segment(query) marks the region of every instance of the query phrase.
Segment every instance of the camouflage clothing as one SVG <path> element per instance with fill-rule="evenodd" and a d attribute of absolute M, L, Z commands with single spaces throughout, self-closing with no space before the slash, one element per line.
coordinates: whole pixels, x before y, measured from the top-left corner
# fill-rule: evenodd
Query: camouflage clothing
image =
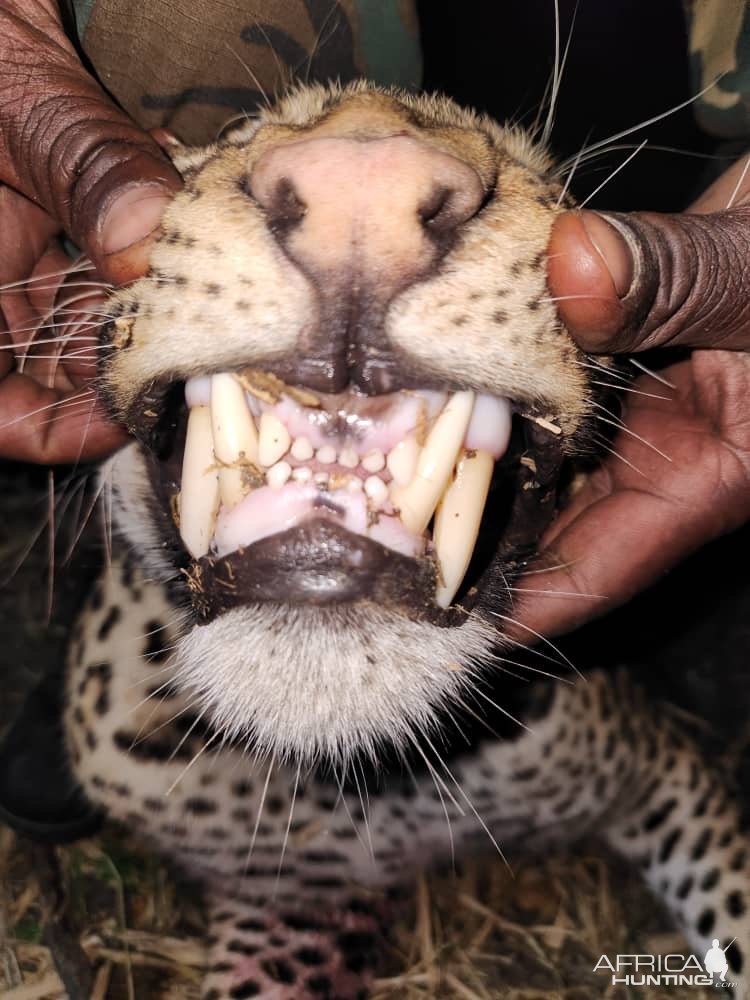
<path fill-rule="evenodd" d="M 131 115 L 145 127 L 167 126 L 188 142 L 207 142 L 237 113 L 250 112 L 266 99 L 280 93 L 291 79 L 366 78 L 416 89 L 422 76 L 415 0 L 222 0 L 66 0 L 75 10 L 79 39 L 103 83 Z M 695 115 L 704 131 L 726 140 L 750 136 L 750 0 L 684 0 L 689 31 L 693 92 L 707 91 L 695 102 Z"/>
<path fill-rule="evenodd" d="M 213 139 L 230 119 L 253 111 L 268 98 L 273 99 L 291 80 L 348 80 L 363 76 L 381 83 L 417 89 L 421 79 L 421 58 L 414 0 L 221 0 L 73 0 L 78 36 L 101 81 L 131 116 L 145 127 L 167 126 L 186 142 L 204 143 Z"/>
<path fill-rule="evenodd" d="M 709 133 L 726 139 L 745 138 L 750 135 L 750 2 L 746 0 L 686 0 L 686 11 L 689 27 L 691 65 L 695 92 L 706 91 L 696 103 L 696 116 L 701 127 Z"/>

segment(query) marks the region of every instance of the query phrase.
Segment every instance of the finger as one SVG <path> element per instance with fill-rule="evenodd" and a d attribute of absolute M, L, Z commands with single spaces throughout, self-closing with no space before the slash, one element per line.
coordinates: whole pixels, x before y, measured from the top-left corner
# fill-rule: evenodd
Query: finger
<path fill-rule="evenodd" d="M 577 341 L 587 350 L 616 353 L 644 350 L 659 346 L 719 347 L 725 349 L 750 349 L 750 276 L 746 264 L 750 250 L 750 206 L 744 204 L 723 212 L 712 214 L 659 215 L 655 213 L 601 214 L 587 211 L 566 213 L 555 224 L 550 242 L 549 284 L 564 323 Z"/>
<path fill-rule="evenodd" d="M 143 273 L 152 234 L 172 193 L 180 187 L 180 178 L 155 142 L 119 111 L 82 67 L 49 2 L 7 2 L 0 8 L 0 157 L 0 178 L 45 208 L 89 255 L 103 277 L 118 283 Z"/>
<path fill-rule="evenodd" d="M 0 454 L 9 459 L 45 464 L 63 464 L 93 460 L 109 454 L 128 440 L 126 433 L 106 418 L 92 389 L 84 389 L 65 394 L 41 385 L 30 377 L 14 372 L 5 377 L 0 386 Z"/>

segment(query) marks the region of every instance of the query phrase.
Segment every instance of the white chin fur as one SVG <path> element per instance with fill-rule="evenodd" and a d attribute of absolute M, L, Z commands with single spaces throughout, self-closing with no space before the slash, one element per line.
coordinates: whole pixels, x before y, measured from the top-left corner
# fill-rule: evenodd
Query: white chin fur
<path fill-rule="evenodd" d="M 433 728 L 437 710 L 450 705 L 476 676 L 481 665 L 490 662 L 497 635 L 490 625 L 472 618 L 459 628 L 443 628 L 406 619 L 397 613 L 371 606 L 322 608 L 277 606 L 268 604 L 233 609 L 207 625 L 193 628 L 177 645 L 178 680 L 195 693 L 222 735 L 245 742 L 257 752 L 273 755 L 276 760 L 312 762 L 323 754 L 340 764 L 359 751 L 375 758 L 378 747 L 385 739 L 405 748 L 412 735 Z"/>

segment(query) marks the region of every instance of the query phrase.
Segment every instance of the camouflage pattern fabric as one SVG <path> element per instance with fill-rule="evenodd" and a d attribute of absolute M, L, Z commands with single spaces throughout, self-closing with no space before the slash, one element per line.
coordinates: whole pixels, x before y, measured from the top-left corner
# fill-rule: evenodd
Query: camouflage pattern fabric
<path fill-rule="evenodd" d="M 690 56 L 695 93 L 709 88 L 696 103 L 695 112 L 700 126 L 709 133 L 727 139 L 746 138 L 750 133 L 750 2 L 746 0 L 687 0 L 686 7 L 690 36 Z"/>
<path fill-rule="evenodd" d="M 415 0 L 221 0 L 73 0 L 80 42 L 103 84 L 130 115 L 144 127 L 170 127 L 185 143 L 211 142 L 228 122 L 254 109 L 283 92 L 291 82 L 337 79 L 345 81 L 364 76 L 377 82 L 417 89 L 421 79 L 421 62 Z"/>

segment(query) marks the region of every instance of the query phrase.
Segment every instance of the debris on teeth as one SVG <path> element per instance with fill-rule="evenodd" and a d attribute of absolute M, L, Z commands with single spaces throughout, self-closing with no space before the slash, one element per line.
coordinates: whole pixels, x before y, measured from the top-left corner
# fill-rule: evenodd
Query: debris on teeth
<path fill-rule="evenodd" d="M 324 472 L 320 472 L 315 474 L 313 478 L 315 483 L 318 487 L 323 489 L 327 488 L 329 480 L 329 474 Z"/>
<path fill-rule="evenodd" d="M 314 451 L 312 445 L 307 437 L 299 436 L 293 442 L 291 448 L 291 454 L 297 461 L 307 461 L 313 457 Z"/>
<path fill-rule="evenodd" d="M 359 456 L 355 449 L 349 446 L 345 446 L 341 451 L 339 455 L 339 464 L 346 468 L 352 469 L 356 468 L 359 463 Z"/>
<path fill-rule="evenodd" d="M 415 473 L 420 449 L 415 437 L 410 435 L 401 441 L 389 452 L 386 463 L 396 485 L 405 486 L 411 482 Z"/>
<path fill-rule="evenodd" d="M 281 489 L 288 481 L 292 474 L 292 469 L 288 462 L 284 461 L 280 461 L 269 468 L 266 474 L 266 479 L 269 487 L 273 489 Z"/>
<path fill-rule="evenodd" d="M 433 530 L 433 540 L 440 569 L 441 582 L 436 589 L 436 603 L 443 608 L 447 608 L 455 596 L 467 571 L 475 546 L 494 468 L 494 458 L 488 451 L 462 452 L 456 468 L 455 478 L 447 490 L 436 512 Z"/>
<path fill-rule="evenodd" d="M 438 417 L 429 433 L 418 458 L 414 479 L 406 486 L 393 485 L 390 498 L 397 509 L 402 522 L 408 530 L 418 535 L 424 532 L 447 486 L 470 422 L 476 394 L 470 391 L 454 393 Z"/>
<path fill-rule="evenodd" d="M 286 427 L 278 417 L 269 412 L 264 412 L 260 419 L 258 450 L 258 460 L 261 465 L 267 467 L 272 466 L 280 460 L 289 450 L 291 443 L 291 437 Z"/>
<path fill-rule="evenodd" d="M 180 509 L 180 535 L 189 553 L 196 559 L 207 554 L 214 529 L 220 501 L 218 475 L 214 458 L 211 414 L 208 406 L 194 406 L 189 411 L 182 470 Z"/>
<path fill-rule="evenodd" d="M 331 464 L 335 462 L 337 454 L 335 448 L 330 445 L 324 445 L 317 450 L 316 455 L 317 460 L 322 464 Z"/>
<path fill-rule="evenodd" d="M 292 470 L 291 477 L 294 481 L 303 483 L 311 480 L 313 475 L 312 471 L 309 467 L 304 466 L 298 467 Z"/>
<path fill-rule="evenodd" d="M 382 479 L 375 475 L 371 475 L 364 481 L 364 491 L 375 507 L 382 507 L 388 497 L 388 489 Z"/>
<path fill-rule="evenodd" d="M 255 464 L 258 460 L 258 434 L 247 404 L 243 387 L 231 373 L 221 373 L 211 376 L 211 418 L 214 455 L 220 464 L 219 475 L 219 485 L 222 503 L 229 507 L 240 503 L 247 492 L 246 482 L 243 478 L 242 464 Z"/>
<path fill-rule="evenodd" d="M 376 473 L 381 471 L 385 466 L 385 457 L 383 453 L 380 449 L 372 449 L 365 454 L 361 462 L 363 468 L 370 473 Z"/>

